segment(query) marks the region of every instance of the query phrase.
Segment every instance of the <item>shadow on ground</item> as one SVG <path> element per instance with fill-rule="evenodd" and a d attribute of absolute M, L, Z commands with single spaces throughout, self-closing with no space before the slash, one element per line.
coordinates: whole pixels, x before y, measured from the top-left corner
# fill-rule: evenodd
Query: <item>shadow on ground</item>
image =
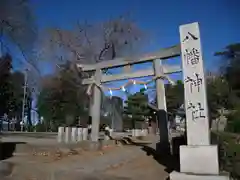
<path fill-rule="evenodd" d="M 179 154 L 179 147 L 182 145 L 186 145 L 186 139 L 184 136 L 180 136 L 178 137 L 174 137 L 172 140 L 172 148 L 170 148 L 170 144 L 168 143 L 160 143 L 160 142 L 156 144 L 156 148 L 153 148 L 147 145 L 148 143 L 140 143 L 134 142 L 131 138 L 127 137 L 123 138 L 124 139 L 120 142 L 124 145 L 133 145 L 142 147 L 141 149 L 145 152 L 147 156 L 151 156 L 160 164 L 166 167 L 165 170 L 167 173 L 171 173 L 173 171 L 180 171 Z"/>
<path fill-rule="evenodd" d="M 9 158 L 13 156 L 14 151 L 15 151 L 17 143 L 18 144 L 26 144 L 23 142 L 0 142 L 0 160 L 4 160 Z"/>
<path fill-rule="evenodd" d="M 13 156 L 14 152 L 16 149 L 16 145 L 19 144 L 25 144 L 21 142 L 0 142 L 0 179 L 4 179 L 3 178 L 8 176 L 12 173 L 14 165 L 13 163 L 5 161 L 2 161 L 11 158 Z"/>

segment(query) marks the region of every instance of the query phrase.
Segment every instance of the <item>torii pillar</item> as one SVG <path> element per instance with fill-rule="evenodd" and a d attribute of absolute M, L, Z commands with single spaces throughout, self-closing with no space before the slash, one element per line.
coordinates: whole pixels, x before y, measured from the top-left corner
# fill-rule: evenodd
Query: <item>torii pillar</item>
<path fill-rule="evenodd" d="M 100 115 L 101 109 L 101 89 L 97 85 L 100 85 L 101 81 L 101 75 L 102 77 L 101 69 L 96 69 L 94 77 L 96 85 L 95 86 L 94 84 L 93 91 L 93 100 L 92 102 L 93 104 L 90 103 L 90 115 L 92 116 L 92 120 L 91 125 L 92 123 L 91 136 L 91 140 L 94 142 L 98 142 L 99 134 L 99 129 L 100 119 L 101 113 Z"/>
<path fill-rule="evenodd" d="M 165 88 L 164 79 L 158 79 L 160 78 L 156 79 L 156 85 L 157 103 L 157 107 L 159 110 L 157 113 L 158 129 L 159 127 L 160 135 L 160 143 L 158 144 L 157 145 L 156 149 L 162 151 L 162 150 L 170 152 L 169 138 L 168 127 L 167 109 L 166 102 Z M 160 77 L 164 75 L 162 65 L 162 61 L 158 59 L 155 59 L 153 62 L 155 74 L 156 77 Z"/>

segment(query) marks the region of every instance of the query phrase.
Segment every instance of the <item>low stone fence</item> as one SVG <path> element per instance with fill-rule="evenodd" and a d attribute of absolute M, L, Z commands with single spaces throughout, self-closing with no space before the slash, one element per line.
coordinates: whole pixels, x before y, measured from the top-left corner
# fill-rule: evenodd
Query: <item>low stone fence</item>
<path fill-rule="evenodd" d="M 58 132 L 57 139 L 58 143 L 77 143 L 83 141 L 85 141 L 89 139 L 88 128 L 84 128 L 70 127 L 60 127 L 58 128 Z"/>
<path fill-rule="evenodd" d="M 47 140 L 52 142 L 54 141 L 60 143 L 68 143 L 66 144 L 72 143 L 76 143 L 88 140 L 90 140 L 90 134 L 88 134 L 88 130 L 87 128 L 67 127 L 59 127 L 57 132 L 1 132 L 0 137 L 4 138 L 2 140 L 7 142 L 10 141 L 31 141 L 29 140 L 34 141 L 34 139 L 38 139 L 38 141 L 47 141 Z M 109 133 L 110 137 L 119 139 L 119 138 L 132 136 L 133 137 L 146 136 L 149 134 L 148 129 L 135 129 L 129 130 L 126 132 L 115 132 L 111 129 L 110 128 Z M 103 140 L 110 140 L 109 136 L 106 136 L 104 132 L 100 132 L 99 134 L 99 138 Z"/>
<path fill-rule="evenodd" d="M 60 143 L 77 143 L 83 141 L 85 141 L 89 139 L 88 129 L 86 128 L 68 127 L 59 127 L 58 130 L 57 141 Z M 99 135 L 101 140 L 109 140 L 109 136 L 113 138 L 121 136 L 128 136 L 128 134 L 123 133 L 123 134 L 116 132 L 114 132 L 111 128 L 109 131 L 109 135 L 110 136 L 104 135 L 104 133 L 100 133 Z M 132 137 L 147 136 L 148 134 L 148 130 L 146 129 L 131 129 L 129 133 Z"/>

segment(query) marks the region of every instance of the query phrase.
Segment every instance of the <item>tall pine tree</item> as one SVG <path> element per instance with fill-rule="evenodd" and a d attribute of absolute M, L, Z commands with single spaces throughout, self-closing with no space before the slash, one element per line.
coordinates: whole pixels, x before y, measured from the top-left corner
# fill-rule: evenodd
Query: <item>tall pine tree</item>
<path fill-rule="evenodd" d="M 132 128 L 136 128 L 136 124 L 139 122 L 144 122 L 147 116 L 148 118 L 150 111 L 148 107 L 148 97 L 144 92 L 142 89 L 141 91 L 136 93 L 132 95 L 129 95 L 127 100 L 125 101 L 126 105 L 124 108 L 124 114 L 127 115 L 127 118 L 130 122 L 131 120 Z"/>

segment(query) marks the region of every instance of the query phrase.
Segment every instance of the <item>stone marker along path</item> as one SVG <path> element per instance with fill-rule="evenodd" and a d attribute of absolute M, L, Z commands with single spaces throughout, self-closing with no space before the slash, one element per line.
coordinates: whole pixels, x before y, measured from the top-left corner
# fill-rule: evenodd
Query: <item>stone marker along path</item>
<path fill-rule="evenodd" d="M 63 180 L 67 179 L 76 180 L 105 180 L 112 179 L 110 180 L 133 179 L 131 180 L 138 179 L 142 176 L 144 171 L 145 177 L 151 177 L 152 180 L 157 178 L 161 180 L 166 178 L 166 172 L 164 172 L 164 167 L 156 163 L 154 159 L 150 156 L 146 156 L 146 153 L 142 151 L 140 147 L 132 146 L 124 146 L 107 150 L 107 152 L 101 155 L 94 152 L 88 152 L 84 154 L 70 156 L 58 161 L 49 162 L 37 161 L 32 159 L 28 159 L 26 156 L 22 156 L 14 157 L 8 161 L 14 163 L 14 169 L 11 177 L 6 178 L 12 180 L 39 180 L 37 179 L 46 180 Z M 92 157 L 91 153 L 95 154 Z"/>

